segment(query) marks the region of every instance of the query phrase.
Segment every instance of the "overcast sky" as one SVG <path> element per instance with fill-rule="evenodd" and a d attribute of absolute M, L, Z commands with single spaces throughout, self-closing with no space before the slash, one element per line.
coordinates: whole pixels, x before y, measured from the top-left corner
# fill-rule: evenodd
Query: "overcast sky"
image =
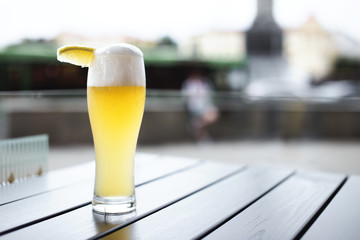
<path fill-rule="evenodd" d="M 251 25 L 256 13 L 256 0 L 180 0 L 176 1 L 162 0 L 129 0 L 125 1 L 107 0 L 96 1 L 90 0 L 63 0 L 59 1 L 43 0 L 2 0 L 0 4 L 0 46 L 26 38 L 52 38 L 63 31 L 92 37 L 107 36 L 122 34 L 132 35 L 136 37 L 147 39 L 154 39 L 165 35 L 169 35 L 180 42 L 190 36 L 213 30 L 231 30 L 246 31 Z M 292 28 L 300 26 L 311 15 L 315 16 L 322 25 L 328 30 L 342 32 L 360 41 L 360 1 L 356 0 L 274 0 L 274 16 L 279 25 L 285 28 Z"/>

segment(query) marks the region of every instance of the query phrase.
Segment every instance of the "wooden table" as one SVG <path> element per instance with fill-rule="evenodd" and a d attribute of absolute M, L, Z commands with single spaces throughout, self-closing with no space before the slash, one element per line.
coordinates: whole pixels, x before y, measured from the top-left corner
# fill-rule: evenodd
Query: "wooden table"
<path fill-rule="evenodd" d="M 131 216 L 93 214 L 90 202 L 93 191 L 94 162 L 67 169 L 53 171 L 42 177 L 34 178 L 0 188 L 0 239 L 141 239 L 191 239 L 195 238 L 216 239 L 360 239 L 360 177 L 325 173 L 284 169 L 240 166 L 214 162 L 138 153 L 136 157 L 136 180 L 137 212 Z"/>

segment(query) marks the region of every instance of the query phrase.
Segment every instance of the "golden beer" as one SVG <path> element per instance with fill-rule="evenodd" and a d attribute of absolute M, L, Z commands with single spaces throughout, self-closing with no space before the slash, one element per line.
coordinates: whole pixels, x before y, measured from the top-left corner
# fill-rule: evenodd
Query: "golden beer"
<path fill-rule="evenodd" d="M 135 207 L 134 162 L 134 158 L 139 131 L 143 115 L 145 102 L 145 73 L 142 52 L 135 47 L 127 44 L 121 44 L 103 48 L 95 51 L 94 59 L 89 68 L 87 94 L 88 109 L 92 132 L 95 150 L 96 166 L 96 172 L 93 202 L 93 208 L 95 212 L 104 213 L 124 213 L 133 211 Z"/>
<path fill-rule="evenodd" d="M 133 160 L 143 113 L 145 102 L 145 87 L 133 86 L 116 86 L 114 87 L 88 87 L 87 92 L 89 115 L 92 129 L 95 148 L 96 160 L 96 180 L 94 193 L 98 196 L 110 197 L 125 196 L 132 196 L 134 192 Z"/>

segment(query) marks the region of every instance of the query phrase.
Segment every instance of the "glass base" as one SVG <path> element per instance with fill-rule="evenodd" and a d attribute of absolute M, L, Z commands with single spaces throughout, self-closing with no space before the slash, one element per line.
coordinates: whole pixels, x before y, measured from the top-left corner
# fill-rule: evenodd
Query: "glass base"
<path fill-rule="evenodd" d="M 136 200 L 135 195 L 134 195 L 127 197 L 100 197 L 95 195 L 94 194 L 92 203 L 93 209 L 93 211 L 100 214 L 124 214 L 129 213 L 134 211 L 136 207 Z"/>

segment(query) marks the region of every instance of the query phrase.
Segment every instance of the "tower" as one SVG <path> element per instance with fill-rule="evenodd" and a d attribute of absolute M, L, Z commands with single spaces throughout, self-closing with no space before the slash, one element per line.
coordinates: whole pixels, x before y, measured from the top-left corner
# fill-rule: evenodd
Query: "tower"
<path fill-rule="evenodd" d="M 247 33 L 247 51 L 249 55 L 257 54 L 264 55 L 277 55 L 282 53 L 282 32 L 280 28 L 274 20 L 273 15 L 273 0 L 257 0 L 257 15 L 253 24 L 251 28 Z"/>

